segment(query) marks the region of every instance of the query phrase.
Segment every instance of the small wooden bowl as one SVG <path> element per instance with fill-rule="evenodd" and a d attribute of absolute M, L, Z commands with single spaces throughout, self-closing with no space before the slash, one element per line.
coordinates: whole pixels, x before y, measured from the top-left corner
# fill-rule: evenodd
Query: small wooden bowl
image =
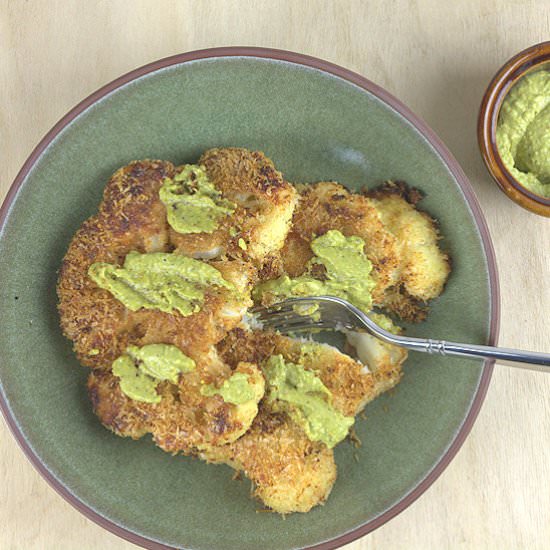
<path fill-rule="evenodd" d="M 530 191 L 521 185 L 510 173 L 502 161 L 497 148 L 496 139 L 496 128 L 501 105 L 507 94 L 515 83 L 529 72 L 542 69 L 546 66 L 550 70 L 550 40 L 530 47 L 519 53 L 504 64 L 491 81 L 483 97 L 478 118 L 478 140 L 481 153 L 488 170 L 500 188 L 510 198 L 524 208 L 540 215 L 550 217 L 550 198 L 545 198 Z"/>

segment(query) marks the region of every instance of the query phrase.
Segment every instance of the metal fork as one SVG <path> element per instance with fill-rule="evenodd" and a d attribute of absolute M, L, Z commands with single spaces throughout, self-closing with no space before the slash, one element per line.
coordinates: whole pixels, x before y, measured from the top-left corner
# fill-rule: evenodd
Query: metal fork
<path fill-rule="evenodd" d="M 550 354 L 489 346 L 460 343 L 395 335 L 383 329 L 359 309 L 344 299 L 332 296 L 312 296 L 291 298 L 266 308 L 258 307 L 251 310 L 264 328 L 276 330 L 282 333 L 294 333 L 311 331 L 317 329 L 327 329 L 365 331 L 385 342 L 411 350 L 446 356 L 456 356 L 474 359 L 496 360 L 501 364 L 550 373 Z"/>

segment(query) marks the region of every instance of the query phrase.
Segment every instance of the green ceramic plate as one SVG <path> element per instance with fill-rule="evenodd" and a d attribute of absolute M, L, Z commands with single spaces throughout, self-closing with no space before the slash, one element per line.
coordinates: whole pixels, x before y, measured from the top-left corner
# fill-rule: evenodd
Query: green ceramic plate
<path fill-rule="evenodd" d="M 92 413 L 85 390 L 86 370 L 79 366 L 58 326 L 55 289 L 56 273 L 70 239 L 83 220 L 95 212 L 107 179 L 116 168 L 138 158 L 162 158 L 178 163 L 195 161 L 203 150 L 215 146 L 241 146 L 264 151 L 291 182 L 335 179 L 352 188 L 376 184 L 387 178 L 403 179 L 427 194 L 422 206 L 440 221 L 445 246 L 453 257 L 453 272 L 443 296 L 434 303 L 428 322 L 411 328 L 408 333 L 476 343 L 494 343 L 498 321 L 497 283 L 493 255 L 483 217 L 463 172 L 433 132 L 389 94 L 358 75 L 319 60 L 287 52 L 246 48 L 227 48 L 190 53 L 163 60 L 129 73 L 92 95 L 62 119 L 42 141 L 21 170 L 0 213 L 0 269 L 0 403 L 8 422 L 29 458 L 56 490 L 86 515 L 117 534 L 149 548 L 180 547 L 199 549 L 282 549 L 321 545 L 333 548 L 369 532 L 405 508 L 432 483 L 456 453 L 474 421 L 489 382 L 491 365 L 412 354 L 406 365 L 404 379 L 392 397 L 383 396 L 367 408 L 368 419 L 357 421 L 357 432 L 364 445 L 359 450 L 344 442 L 336 451 L 339 476 L 327 504 L 309 513 L 286 517 L 256 512 L 260 505 L 249 498 L 249 483 L 232 480 L 230 468 L 165 454 L 146 439 L 137 442 L 116 437 L 101 426 Z"/>

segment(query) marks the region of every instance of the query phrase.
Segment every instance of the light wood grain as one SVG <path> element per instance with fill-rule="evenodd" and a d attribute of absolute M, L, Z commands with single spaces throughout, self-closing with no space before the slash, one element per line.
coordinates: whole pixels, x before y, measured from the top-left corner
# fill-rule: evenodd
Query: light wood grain
<path fill-rule="evenodd" d="M 360 73 L 391 91 L 431 125 L 449 146 L 469 176 L 487 218 L 498 259 L 502 297 L 501 344 L 540 350 L 550 350 L 550 221 L 521 210 L 497 190 L 482 166 L 475 138 L 476 114 L 484 88 L 497 68 L 514 53 L 534 43 L 550 39 L 550 2 L 475 0 L 457 2 L 423 1 L 242 1 L 88 0 L 0 1 L 0 195 L 2 199 L 24 160 L 45 132 L 73 105 L 103 84 L 142 64 L 180 52 L 219 45 L 256 45 L 293 50 L 327 59 Z M 431 549 L 546 549 L 550 547 L 550 376 L 511 370 L 497 367 L 483 409 L 466 444 L 436 483 L 411 507 L 374 533 L 346 547 L 350 550 Z M 5 425 L 0 421 L 0 549 L 127 549 L 136 548 L 85 519 L 52 490 L 31 467 Z"/>

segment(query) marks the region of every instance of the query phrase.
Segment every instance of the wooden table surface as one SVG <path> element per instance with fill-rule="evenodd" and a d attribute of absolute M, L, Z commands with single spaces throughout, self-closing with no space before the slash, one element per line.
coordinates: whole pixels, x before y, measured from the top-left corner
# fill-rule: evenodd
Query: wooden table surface
<path fill-rule="evenodd" d="M 0 200 L 35 144 L 62 115 L 91 92 L 125 72 L 156 59 L 186 51 L 222 45 L 254 45 L 293 50 L 329 60 L 366 76 L 390 91 L 424 119 L 441 136 L 469 176 L 488 221 L 499 266 L 502 297 L 501 344 L 550 352 L 550 220 L 523 211 L 498 190 L 484 169 L 478 150 L 475 133 L 477 111 L 485 86 L 501 64 L 521 49 L 550 38 L 550 1 L 475 0 L 458 2 L 420 1 L 288 1 L 48 0 L 0 0 L 0 164 Z M 550 376 L 496 367 L 484 406 L 470 436 L 450 466 L 424 495 L 403 513 L 373 533 L 349 545 L 347 549 L 545 549 L 550 548 Z M 127 549 L 136 548 L 87 520 L 53 491 L 26 460 L 4 422 L 0 420 L 0 549 Z"/>

